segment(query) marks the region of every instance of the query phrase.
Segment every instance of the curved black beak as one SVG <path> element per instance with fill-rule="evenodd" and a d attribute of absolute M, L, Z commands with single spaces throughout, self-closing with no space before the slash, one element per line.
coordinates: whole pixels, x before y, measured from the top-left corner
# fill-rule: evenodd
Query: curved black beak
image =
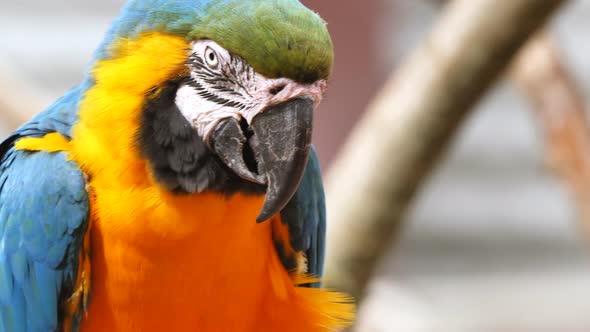
<path fill-rule="evenodd" d="M 244 179 L 267 186 L 264 204 L 257 218 L 257 222 L 262 222 L 271 218 L 282 210 L 297 190 L 307 164 L 311 144 L 314 103 L 312 99 L 303 97 L 272 106 L 255 116 L 249 128 L 250 133 L 245 134 L 237 120 L 233 119 L 227 119 L 221 122 L 213 132 L 211 146 L 221 160 L 237 174 Z M 249 159 L 248 153 L 252 154 Z"/>

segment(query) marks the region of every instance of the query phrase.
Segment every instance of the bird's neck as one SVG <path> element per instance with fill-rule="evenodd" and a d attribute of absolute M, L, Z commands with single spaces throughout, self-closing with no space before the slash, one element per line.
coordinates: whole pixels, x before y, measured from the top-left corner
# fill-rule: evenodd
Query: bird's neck
<path fill-rule="evenodd" d="M 72 158 L 81 162 L 82 169 L 91 177 L 98 176 L 103 172 L 118 172 L 122 182 L 132 182 L 138 184 L 151 182 L 150 175 L 137 144 L 137 139 L 141 118 L 141 112 L 147 95 L 152 94 L 166 81 L 182 75 L 185 68 L 184 63 L 189 45 L 182 37 L 158 33 L 140 34 L 135 40 L 122 39 L 115 42 L 111 54 L 111 58 L 97 61 L 92 68 L 91 72 L 93 84 L 84 94 L 79 104 L 79 120 L 74 126 L 72 132 Z"/>

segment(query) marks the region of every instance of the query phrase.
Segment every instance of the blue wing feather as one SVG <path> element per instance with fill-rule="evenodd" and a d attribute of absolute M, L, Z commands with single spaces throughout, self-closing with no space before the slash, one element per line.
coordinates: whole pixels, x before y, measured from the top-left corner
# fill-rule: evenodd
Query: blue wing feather
<path fill-rule="evenodd" d="M 58 132 L 68 138 L 71 125 L 75 120 L 80 89 L 74 89 L 59 100 L 47 110 L 20 128 L 0 145 L 0 331 L 12 332 L 55 331 L 60 330 L 61 305 L 72 293 L 77 276 L 79 253 L 88 222 L 89 206 L 83 174 L 76 164 L 68 159 L 65 153 L 31 152 L 14 150 L 14 143 L 23 137 L 40 137 L 51 132 Z"/>
<path fill-rule="evenodd" d="M 297 251 L 305 253 L 308 263 L 308 272 L 315 276 L 321 277 L 323 273 L 325 246 L 326 220 L 325 198 L 319 162 L 315 149 L 312 148 L 309 159 L 303 178 L 297 191 L 291 200 L 281 213 L 281 217 L 282 221 L 288 224 L 290 234 L 291 246 Z M 320 286 L 316 284 L 312 286 Z"/>

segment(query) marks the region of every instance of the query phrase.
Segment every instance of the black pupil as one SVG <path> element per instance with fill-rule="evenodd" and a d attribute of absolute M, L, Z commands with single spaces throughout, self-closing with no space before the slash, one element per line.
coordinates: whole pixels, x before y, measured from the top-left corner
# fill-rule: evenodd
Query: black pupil
<path fill-rule="evenodd" d="M 214 61 L 215 59 L 215 55 L 211 50 L 209 53 L 209 57 L 210 61 Z"/>

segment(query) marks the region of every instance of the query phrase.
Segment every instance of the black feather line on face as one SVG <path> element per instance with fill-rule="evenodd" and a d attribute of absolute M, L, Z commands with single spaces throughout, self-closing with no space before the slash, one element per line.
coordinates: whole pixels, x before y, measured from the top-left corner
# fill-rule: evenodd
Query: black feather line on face
<path fill-rule="evenodd" d="M 238 192 L 249 194 L 264 194 L 266 187 L 240 178 L 215 155 L 182 114 L 175 103 L 176 93 L 179 87 L 184 83 L 190 83 L 190 79 L 184 78 L 168 81 L 158 89 L 153 89 L 150 96 L 147 96 L 143 109 L 141 123 L 137 141 L 141 152 L 148 162 L 157 181 L 166 188 L 175 193 L 188 194 L 199 192 L 214 192 L 226 195 L 231 195 Z"/>
<path fill-rule="evenodd" d="M 192 87 L 197 91 L 198 95 L 205 99 L 213 102 L 222 106 L 225 106 L 237 108 L 245 108 L 246 105 L 237 101 L 233 101 L 216 95 L 212 92 L 208 92 L 199 82 L 191 78 L 187 82 L 188 85 Z M 223 87 L 214 87 L 214 89 L 230 89 Z"/>
<path fill-rule="evenodd" d="M 221 63 L 219 68 L 216 70 L 211 69 L 204 61 L 200 55 L 193 53 L 189 58 L 187 65 L 192 68 L 193 81 L 199 84 L 201 88 L 210 92 L 215 91 L 228 94 L 236 98 L 245 99 L 245 95 L 252 97 L 246 86 L 248 81 L 254 80 L 256 74 L 252 67 L 247 64 L 244 60 L 239 57 L 234 55 L 230 55 L 230 60 L 226 63 Z M 206 84 L 205 88 L 200 81 Z M 216 97 L 224 98 L 221 95 Z"/>

